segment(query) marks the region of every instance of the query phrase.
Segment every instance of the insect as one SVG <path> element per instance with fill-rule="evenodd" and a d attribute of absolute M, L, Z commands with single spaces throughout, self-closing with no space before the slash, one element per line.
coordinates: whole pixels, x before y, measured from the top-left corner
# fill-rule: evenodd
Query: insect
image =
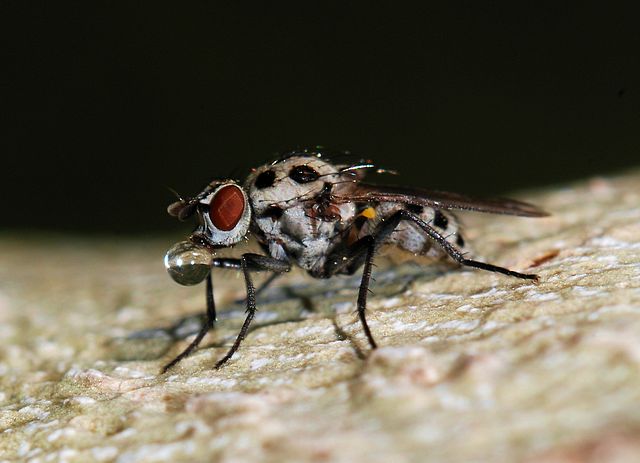
<path fill-rule="evenodd" d="M 180 198 L 168 207 L 168 213 L 182 221 L 196 215 L 198 224 L 188 239 L 173 246 L 165 255 L 165 265 L 173 280 L 184 285 L 194 285 L 206 280 L 206 317 L 200 331 L 187 348 L 163 368 L 164 373 L 191 353 L 214 325 L 216 316 L 211 269 L 223 269 L 243 272 L 246 288 L 246 318 L 232 346 L 214 367 L 219 368 L 232 357 L 245 337 L 256 312 L 256 289 L 252 280 L 252 272 L 273 272 L 266 284 L 297 265 L 316 278 L 328 278 L 338 275 L 350 275 L 362 268 L 362 276 L 357 298 L 357 313 L 371 349 L 377 346 L 366 319 L 366 307 L 374 257 L 381 247 L 390 246 L 415 255 L 435 258 L 450 257 L 459 264 L 528 280 L 537 280 L 537 276 L 465 258 L 465 242 L 452 209 L 532 217 L 547 216 L 546 212 L 530 204 L 510 199 L 473 199 L 459 194 L 395 186 L 383 186 L 366 183 L 363 179 L 368 171 L 381 171 L 369 162 L 333 164 L 325 149 L 294 149 L 270 163 L 252 170 L 243 184 L 228 179 L 214 180 L 194 197 Z M 250 235 L 255 237 L 265 254 L 246 253 L 238 258 L 216 257 L 216 252 L 240 242 Z"/>

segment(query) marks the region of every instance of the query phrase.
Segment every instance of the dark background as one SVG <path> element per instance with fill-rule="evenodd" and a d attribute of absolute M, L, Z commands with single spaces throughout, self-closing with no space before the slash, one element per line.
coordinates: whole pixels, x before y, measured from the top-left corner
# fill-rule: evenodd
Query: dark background
<path fill-rule="evenodd" d="M 167 185 L 189 196 L 211 178 L 234 173 L 241 178 L 248 168 L 270 160 L 276 152 L 290 147 L 319 144 L 345 150 L 402 172 L 395 182 L 487 195 L 607 173 L 640 163 L 640 28 L 637 13 L 610 3 L 574 6 L 518 2 L 505 6 L 484 2 L 430 2 L 418 10 L 400 6 L 387 9 L 347 2 L 331 6 L 300 2 L 298 7 L 279 4 L 176 2 L 169 7 L 154 3 L 49 2 L 43 5 L 2 2 L 3 19 L 2 126 L 2 228 L 113 233 L 150 233 L 182 228 L 164 213 L 172 197 Z"/>

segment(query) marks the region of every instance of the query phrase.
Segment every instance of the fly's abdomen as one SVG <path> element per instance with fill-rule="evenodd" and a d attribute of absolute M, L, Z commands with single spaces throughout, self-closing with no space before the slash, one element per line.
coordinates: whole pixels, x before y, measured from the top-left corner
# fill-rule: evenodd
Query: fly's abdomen
<path fill-rule="evenodd" d="M 449 211 L 444 211 L 422 206 L 389 202 L 382 202 L 375 206 L 364 209 L 360 217 L 366 217 L 366 221 L 361 219 L 362 223 L 358 235 L 362 237 L 372 233 L 383 221 L 398 211 L 404 209 L 414 214 L 431 227 L 457 249 L 466 250 L 466 244 L 460 230 L 460 225 L 456 216 Z M 401 222 L 386 240 L 385 244 L 392 245 L 402 250 L 418 256 L 424 256 L 438 258 L 446 255 L 439 245 L 434 243 L 417 224 L 406 220 Z"/>

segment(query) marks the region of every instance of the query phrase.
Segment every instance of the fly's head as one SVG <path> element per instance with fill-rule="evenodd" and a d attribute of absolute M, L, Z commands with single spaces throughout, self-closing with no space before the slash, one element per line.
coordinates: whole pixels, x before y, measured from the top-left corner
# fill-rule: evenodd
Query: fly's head
<path fill-rule="evenodd" d="M 251 219 L 251 209 L 247 195 L 240 185 L 231 180 L 214 181 L 195 197 L 187 199 L 180 199 L 168 207 L 168 213 L 182 221 L 196 214 L 198 221 L 198 226 L 190 236 L 188 240 L 177 243 L 166 253 L 164 261 L 168 272 L 175 281 L 183 285 L 191 285 L 198 284 L 206 278 L 210 271 L 213 258 L 216 249 L 228 247 L 240 242 L 247 235 Z"/>

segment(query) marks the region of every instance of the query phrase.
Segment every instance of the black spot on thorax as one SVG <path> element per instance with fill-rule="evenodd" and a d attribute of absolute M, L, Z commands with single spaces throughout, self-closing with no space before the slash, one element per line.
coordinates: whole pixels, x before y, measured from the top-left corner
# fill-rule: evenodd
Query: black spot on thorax
<path fill-rule="evenodd" d="M 447 228 L 448 224 L 448 220 L 444 214 L 440 211 L 436 210 L 434 214 L 433 223 L 435 226 L 443 230 Z"/>
<path fill-rule="evenodd" d="M 419 205 L 413 204 L 407 204 L 406 207 L 406 209 L 410 212 L 415 214 L 418 215 L 422 214 L 424 210 L 424 207 Z"/>
<path fill-rule="evenodd" d="M 279 219 L 280 219 L 283 213 L 283 209 L 277 206 L 271 206 L 265 210 L 262 214 L 261 217 L 268 217 L 275 221 Z"/>
<path fill-rule="evenodd" d="M 299 165 L 292 168 L 289 173 L 289 177 L 299 184 L 309 183 L 318 179 L 319 175 L 317 171 L 307 165 Z"/>
<path fill-rule="evenodd" d="M 273 186 L 275 179 L 276 173 L 272 170 L 267 170 L 259 174 L 254 183 L 257 189 L 262 189 L 267 188 Z"/>

